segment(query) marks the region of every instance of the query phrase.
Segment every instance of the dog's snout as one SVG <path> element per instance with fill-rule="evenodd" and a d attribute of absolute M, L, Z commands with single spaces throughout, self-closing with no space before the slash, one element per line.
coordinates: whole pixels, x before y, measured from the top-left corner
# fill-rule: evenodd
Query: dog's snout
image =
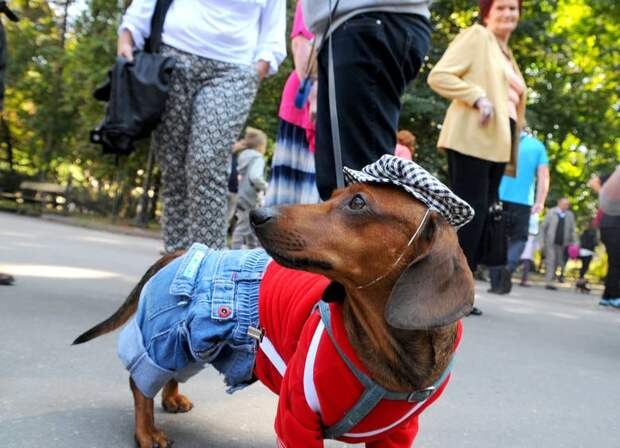
<path fill-rule="evenodd" d="M 260 208 L 250 211 L 250 220 L 253 227 L 257 227 L 262 225 L 266 223 L 275 217 L 276 213 L 271 207 L 264 207 Z"/>

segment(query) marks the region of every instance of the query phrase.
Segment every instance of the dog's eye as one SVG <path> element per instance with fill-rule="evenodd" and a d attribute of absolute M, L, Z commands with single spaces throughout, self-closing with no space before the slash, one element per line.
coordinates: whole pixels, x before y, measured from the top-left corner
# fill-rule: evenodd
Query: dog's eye
<path fill-rule="evenodd" d="M 355 210 L 360 210 L 366 207 L 366 203 L 362 196 L 360 195 L 355 195 L 351 200 L 348 205 L 350 209 Z"/>

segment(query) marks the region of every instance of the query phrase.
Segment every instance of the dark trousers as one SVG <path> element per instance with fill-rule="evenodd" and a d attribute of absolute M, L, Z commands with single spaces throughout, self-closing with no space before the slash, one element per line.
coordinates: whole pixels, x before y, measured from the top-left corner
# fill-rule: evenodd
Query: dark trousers
<path fill-rule="evenodd" d="M 481 255 L 480 250 L 484 227 L 490 205 L 498 200 L 498 189 L 506 164 L 485 160 L 448 150 L 448 167 L 450 184 L 452 191 L 470 204 L 475 211 L 475 215 L 472 221 L 459 229 L 458 234 L 459 242 L 472 272 L 476 270 Z"/>
<path fill-rule="evenodd" d="M 507 268 L 511 274 L 515 271 L 520 261 L 520 257 L 526 244 L 528 236 L 529 222 L 531 211 L 531 206 L 505 201 L 503 201 L 503 217 L 506 234 L 508 238 L 508 250 L 507 259 L 508 263 Z M 502 267 L 490 267 L 490 273 L 491 287 L 496 289 L 500 287 Z"/>
<path fill-rule="evenodd" d="M 337 28 L 332 37 L 337 109 L 343 165 L 358 170 L 386 154 L 393 154 L 396 142 L 396 135 L 401 105 L 400 98 L 409 82 L 415 78 L 429 49 L 431 28 L 430 22 L 421 16 L 380 12 L 370 12 L 355 16 Z M 328 199 L 336 186 L 336 180 L 328 92 L 328 44 L 324 43 L 318 55 L 318 84 L 315 165 L 317 186 L 322 200 Z"/>
<path fill-rule="evenodd" d="M 603 294 L 603 299 L 609 299 L 620 298 L 620 227 L 601 227 L 600 230 L 601 239 L 607 251 L 608 263 L 608 271 L 605 282 L 605 288 Z"/>
<path fill-rule="evenodd" d="M 586 273 L 588 272 L 593 256 L 589 255 L 590 256 L 580 256 L 579 258 L 581 261 L 581 265 L 580 269 L 579 276 L 580 279 L 584 279 Z"/>

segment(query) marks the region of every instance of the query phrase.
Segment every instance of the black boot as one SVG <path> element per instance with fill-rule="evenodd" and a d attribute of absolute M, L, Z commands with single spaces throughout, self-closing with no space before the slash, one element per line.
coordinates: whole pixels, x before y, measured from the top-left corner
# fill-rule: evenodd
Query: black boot
<path fill-rule="evenodd" d="M 587 286 L 587 280 L 586 280 L 582 278 L 580 279 L 578 279 L 575 286 L 577 290 L 581 292 L 582 293 L 588 293 L 592 290 Z"/>

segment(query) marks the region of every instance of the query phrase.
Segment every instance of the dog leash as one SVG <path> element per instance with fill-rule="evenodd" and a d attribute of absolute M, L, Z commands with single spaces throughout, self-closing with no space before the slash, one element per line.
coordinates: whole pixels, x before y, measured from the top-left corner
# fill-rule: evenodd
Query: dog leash
<path fill-rule="evenodd" d="M 401 253 L 394 263 L 381 275 L 367 283 L 356 287 L 356 289 L 362 289 L 370 286 L 387 277 L 396 266 L 397 266 L 404 256 L 408 248 L 413 244 L 420 234 L 426 223 L 430 214 L 431 210 L 429 207 L 424 215 L 418 227 Z M 418 259 L 416 258 L 414 262 Z"/>
<path fill-rule="evenodd" d="M 341 143 L 340 139 L 338 115 L 337 111 L 334 64 L 333 59 L 332 33 L 328 35 L 332 27 L 332 20 L 339 2 L 339 0 L 337 0 L 332 8 L 331 0 L 329 0 L 329 4 L 330 12 L 328 20 L 328 24 L 325 33 L 328 39 L 328 92 L 332 138 L 336 179 L 336 185 L 338 189 L 345 187 L 343 169 Z"/>

